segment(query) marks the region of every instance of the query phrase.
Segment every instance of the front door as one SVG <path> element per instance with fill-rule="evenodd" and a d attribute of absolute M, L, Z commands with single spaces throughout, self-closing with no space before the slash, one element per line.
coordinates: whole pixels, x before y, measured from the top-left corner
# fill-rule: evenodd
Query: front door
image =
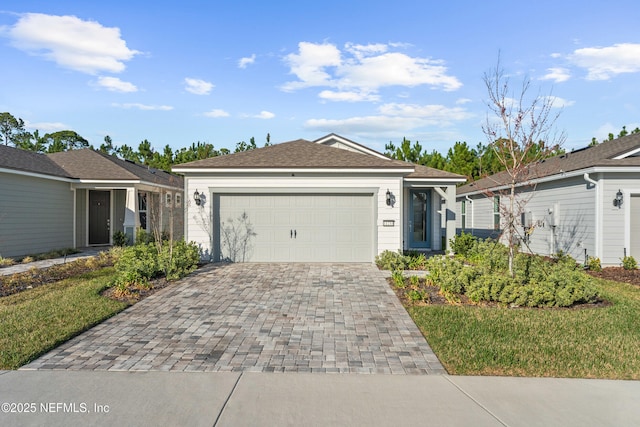
<path fill-rule="evenodd" d="M 89 195 L 89 245 L 104 245 L 110 243 L 110 191 L 96 191 L 90 190 Z"/>
<path fill-rule="evenodd" d="M 431 248 L 430 208 L 431 190 L 410 190 L 409 217 L 409 242 L 410 248 Z"/>

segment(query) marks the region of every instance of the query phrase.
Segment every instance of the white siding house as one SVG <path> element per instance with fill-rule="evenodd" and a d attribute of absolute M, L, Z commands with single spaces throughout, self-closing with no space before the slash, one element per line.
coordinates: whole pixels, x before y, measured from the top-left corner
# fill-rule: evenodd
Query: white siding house
<path fill-rule="evenodd" d="M 199 243 L 204 259 L 261 262 L 279 261 L 306 262 L 373 262 L 375 256 L 384 251 L 410 250 L 438 251 L 444 249 L 441 236 L 447 234 L 452 238 L 455 232 L 454 204 L 456 183 L 466 180 L 462 176 L 391 159 L 375 151 L 340 136 L 332 134 L 313 142 L 298 140 L 235 154 L 197 161 L 175 166 L 173 171 L 184 175 L 184 191 L 190 198 L 185 204 L 185 239 Z"/>
<path fill-rule="evenodd" d="M 640 260 L 640 227 L 636 218 L 640 217 L 640 156 L 640 134 L 627 136 L 529 165 L 529 175 L 525 183 L 517 188 L 517 200 L 525 205 L 517 225 L 524 250 L 544 255 L 553 255 L 562 250 L 583 263 L 589 257 L 598 257 L 605 266 L 619 265 L 623 256 L 631 255 Z M 458 189 L 456 205 L 458 231 L 463 231 L 482 237 L 499 237 L 504 224 L 494 222 L 495 208 L 494 198 L 498 196 L 503 207 L 509 197 L 505 194 L 504 173 L 500 173 L 463 186 Z"/>

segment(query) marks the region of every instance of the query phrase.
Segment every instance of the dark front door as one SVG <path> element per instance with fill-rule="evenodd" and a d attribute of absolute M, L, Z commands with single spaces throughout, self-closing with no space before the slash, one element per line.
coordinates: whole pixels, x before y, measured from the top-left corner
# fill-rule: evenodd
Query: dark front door
<path fill-rule="evenodd" d="M 430 223 L 431 219 L 430 204 L 431 194 L 430 190 L 410 190 L 409 223 L 409 238 L 410 248 L 431 248 L 431 228 Z"/>
<path fill-rule="evenodd" d="M 89 191 L 89 244 L 91 245 L 110 244 L 110 191 Z"/>

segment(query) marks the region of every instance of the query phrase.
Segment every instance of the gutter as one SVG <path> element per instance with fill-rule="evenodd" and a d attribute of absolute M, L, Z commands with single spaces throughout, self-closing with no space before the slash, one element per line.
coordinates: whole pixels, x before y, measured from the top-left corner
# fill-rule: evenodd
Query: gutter
<path fill-rule="evenodd" d="M 583 176 L 584 180 L 593 185 L 595 186 L 599 185 L 597 184 L 599 183 L 591 178 L 590 177 L 588 173 L 584 173 Z"/>

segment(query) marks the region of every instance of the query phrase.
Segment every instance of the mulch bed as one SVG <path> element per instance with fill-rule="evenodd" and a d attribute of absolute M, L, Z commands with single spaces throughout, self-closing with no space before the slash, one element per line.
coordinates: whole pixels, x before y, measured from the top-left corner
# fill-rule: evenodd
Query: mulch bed
<path fill-rule="evenodd" d="M 163 278 L 158 278 L 150 281 L 148 288 L 137 287 L 129 289 L 129 293 L 124 295 L 119 295 L 115 287 L 111 287 L 104 290 L 101 294 L 103 296 L 115 300 L 123 302 L 129 305 L 132 305 L 162 289 L 173 283 L 168 281 Z"/>
<path fill-rule="evenodd" d="M 622 267 L 609 267 L 603 268 L 601 272 L 591 271 L 587 271 L 587 273 L 594 277 L 602 279 L 609 280 L 631 284 L 640 287 L 640 269 L 632 270 L 626 270 Z"/>

